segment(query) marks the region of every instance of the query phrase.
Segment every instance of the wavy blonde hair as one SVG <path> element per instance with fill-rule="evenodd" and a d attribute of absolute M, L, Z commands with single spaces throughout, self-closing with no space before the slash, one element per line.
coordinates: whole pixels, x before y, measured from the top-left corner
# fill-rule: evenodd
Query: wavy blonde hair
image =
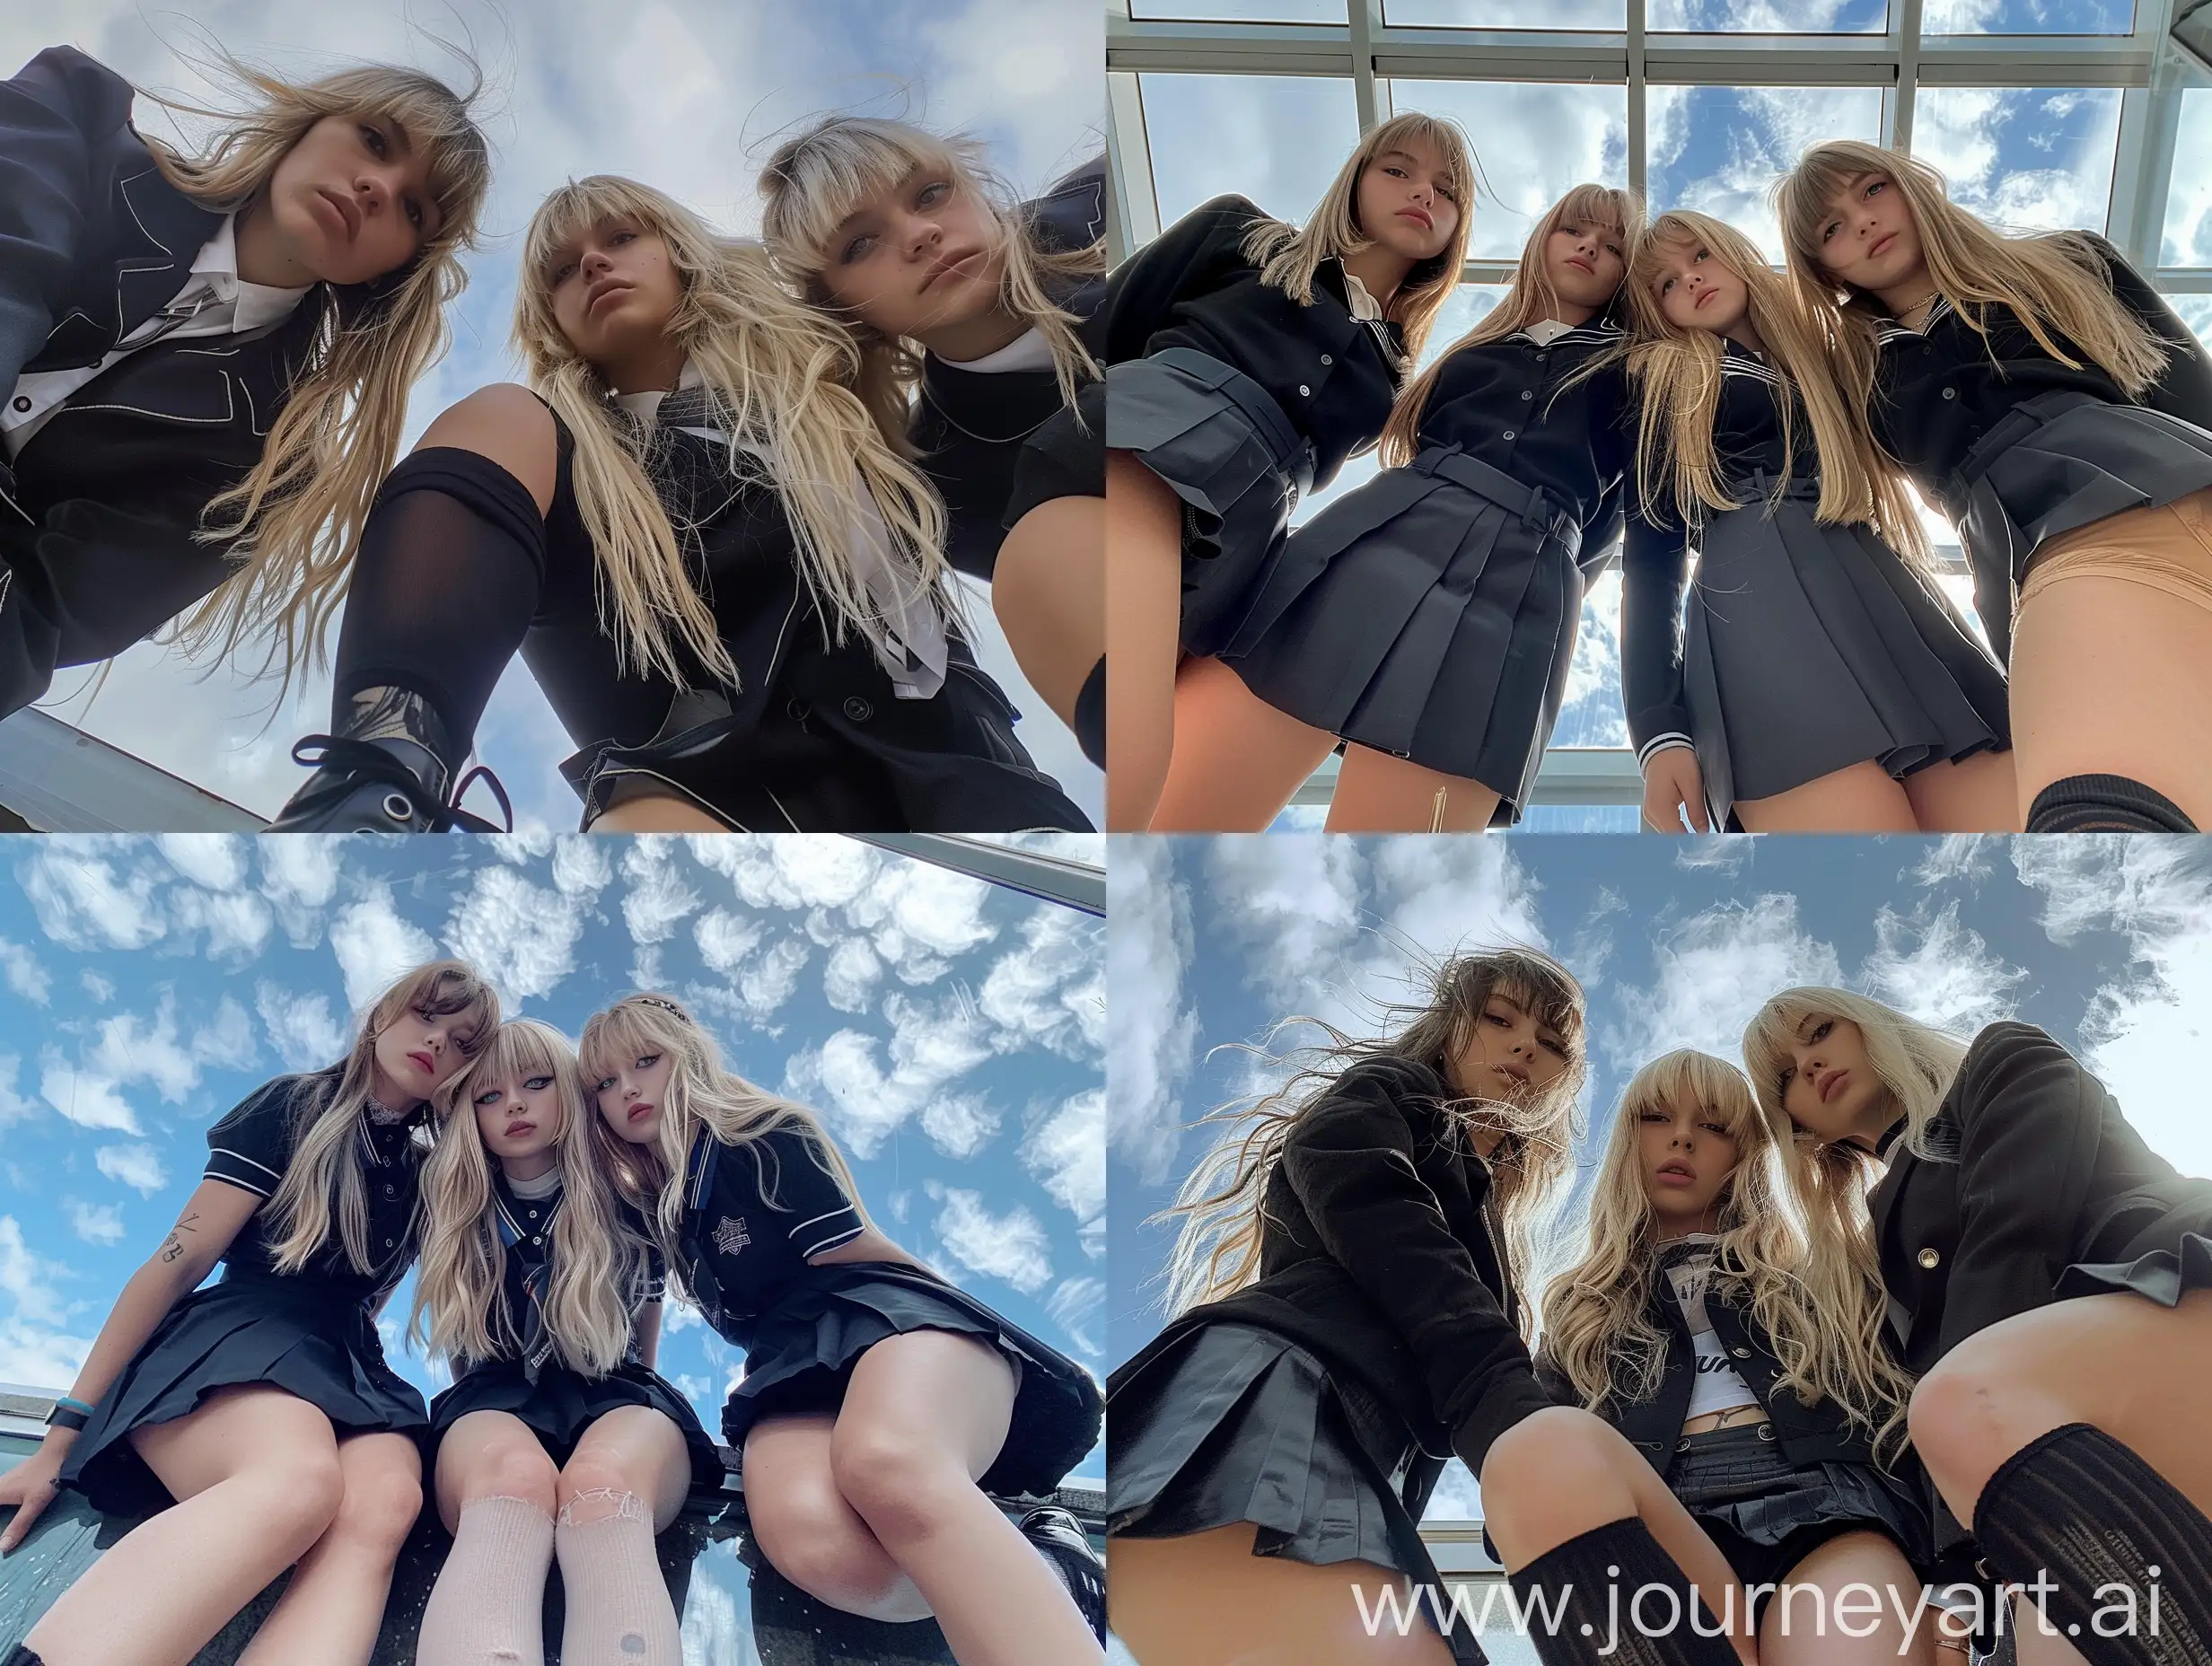
<path fill-rule="evenodd" d="M 612 1178 L 618 1194 L 645 1214 L 663 1252 L 671 1278 L 689 1293 L 680 1243 L 685 1205 L 685 1170 L 694 1142 L 703 1135 L 727 1145 L 741 1145 L 781 1128 L 794 1127 L 812 1136 L 827 1159 L 826 1171 L 843 1187 L 865 1224 L 873 1226 L 847 1162 L 812 1111 L 769 1092 L 725 1068 L 714 1039 L 680 1004 L 663 995 L 633 995 L 592 1015 L 584 1026 L 578 1051 L 586 1097 L 596 1112 L 596 1083 L 611 1074 L 618 1061 L 657 1054 L 669 1057 L 671 1067 L 655 1140 L 650 1144 L 634 1144 L 615 1134 L 601 1114 L 591 1117 L 591 1141 L 596 1160 Z M 779 1208 L 776 1197 L 776 1157 L 765 1148 L 755 1155 L 761 1162 L 764 1200 Z"/>
<path fill-rule="evenodd" d="M 454 1046 L 472 1058 L 500 1023 L 497 995 L 472 967 L 455 959 L 421 965 L 387 988 L 369 1008 L 335 1086 L 318 1103 L 304 1091 L 296 1095 L 289 1112 L 302 1128 L 282 1179 L 266 1205 L 273 1227 L 272 1259 L 278 1273 L 299 1274 L 322 1249 L 335 1226 L 352 1267 L 364 1275 L 374 1267 L 368 1240 L 368 1188 L 358 1131 L 371 1096 L 376 1038 L 390 1022 L 409 1010 L 425 1017 L 455 1017 Z"/>
<path fill-rule="evenodd" d="M 1837 140 L 1813 146 L 1774 188 L 1788 273 L 1810 310 L 1827 323 L 1846 390 L 1864 410 L 1872 395 L 1879 326 L 1890 317 L 1878 301 L 1838 281 L 1822 265 L 1821 234 L 1835 195 L 1865 175 L 1881 175 L 1901 192 L 1912 215 L 1928 276 L 1958 313 L 1987 343 L 1986 308 L 2008 307 L 2042 348 L 2062 364 L 2080 369 L 2082 354 L 2110 374 L 2129 398 L 2139 398 L 2164 367 L 2169 354 L 2164 343 L 2112 294 L 2106 257 L 2076 231 L 2006 236 L 1949 201 L 1944 175 L 1922 159 L 1861 141 Z"/>
<path fill-rule="evenodd" d="M 592 225 L 628 218 L 663 239 L 683 288 L 664 333 L 682 343 L 734 445 L 727 450 L 733 475 L 763 478 L 777 493 L 792 526 L 802 577 L 820 609 L 828 641 L 883 623 L 856 574 L 851 548 L 865 491 L 881 513 L 910 596 L 926 598 L 945 618 L 954 610 L 944 589 L 944 510 L 932 487 L 887 441 L 856 390 L 863 368 L 860 349 L 847 329 L 786 290 L 759 246 L 723 236 L 666 194 L 624 178 L 600 174 L 563 185 L 540 204 L 525 233 L 514 329 L 530 386 L 545 399 L 575 437 L 573 477 L 578 510 L 597 554 L 599 607 L 624 674 L 655 674 L 689 688 L 703 667 L 710 679 L 734 686 L 738 677 L 708 603 L 646 467 L 661 429 L 640 430 L 613 403 L 611 384 L 562 334 L 554 315 L 549 265 L 560 246 Z M 764 448 L 768 460 L 757 461 L 742 444 Z"/>
<path fill-rule="evenodd" d="M 1632 256 L 1644 221 L 1641 199 L 1629 190 L 1585 182 L 1573 186 L 1539 218 L 1528 237 L 1505 297 L 1400 393 L 1382 436 L 1379 459 L 1386 468 L 1409 464 L 1420 449 L 1418 434 L 1423 411 L 1445 361 L 1462 349 L 1501 339 L 1529 325 L 1556 317 L 1562 304 L 1545 269 L 1545 244 L 1552 232 L 1567 224 L 1594 224 L 1618 232 L 1627 254 Z"/>
<path fill-rule="evenodd" d="M 1890 1455 L 1901 1449 L 1912 1379 L 1889 1358 L 1879 1339 L 1885 1308 L 1880 1284 L 1812 1283 L 1804 1277 L 1810 1246 L 1784 1177 L 1783 1150 L 1742 1073 L 1734 1065 L 1702 1052 L 1681 1048 L 1642 1065 L 1624 1091 L 1593 1190 L 1586 1253 L 1549 1284 L 1542 1302 L 1543 1349 L 1590 1408 L 1640 1401 L 1658 1393 L 1666 1366 L 1667 1336 L 1650 1316 L 1659 1263 L 1652 1236 L 1655 1216 L 1643 1179 L 1638 1132 L 1641 1116 L 1688 1103 L 1718 1118 L 1737 1146 L 1738 1160 L 1720 1191 L 1713 1281 L 1748 1294 L 1752 1320 L 1768 1337 L 1784 1372 L 1778 1383 L 1809 1406 L 1828 1399 Z"/>
<path fill-rule="evenodd" d="M 1678 326 L 1665 316 L 1652 289 L 1669 250 L 1699 247 L 1747 287 L 1749 321 L 1785 386 L 1778 404 L 1786 456 L 1794 458 L 1796 423 L 1809 422 L 1816 452 L 1821 492 L 1815 519 L 1832 523 L 1872 523 L 1891 546 L 1925 566 L 1930 556 L 1925 531 L 1900 477 L 1882 462 L 1861 403 L 1847 396 L 1831 364 L 1826 334 L 1804 310 L 1792 284 L 1770 269 L 1751 240 L 1720 220 L 1693 210 L 1672 210 L 1657 216 L 1638 239 L 1624 284 L 1631 338 L 1625 354 L 1626 371 L 1640 395 L 1637 475 L 1646 515 L 1660 520 L 1660 487 L 1665 482 L 1673 516 L 1686 527 L 1736 506 L 1723 480 L 1714 442 L 1714 426 L 1724 380 L 1722 338 L 1712 330 Z M 1778 501 L 1786 486 L 1786 475 L 1774 491 Z"/>
<path fill-rule="evenodd" d="M 1473 221 L 1474 161 L 1463 133 L 1454 121 L 1409 111 L 1378 125 L 1361 140 L 1302 228 L 1271 218 L 1257 223 L 1243 241 L 1242 256 L 1259 266 L 1261 282 L 1279 288 L 1303 305 L 1312 304 L 1314 274 L 1324 261 L 1358 253 L 1374 244 L 1357 221 L 1357 191 L 1364 174 L 1385 152 L 1421 139 L 1434 145 L 1445 160 L 1460 216 L 1449 246 L 1438 255 L 1415 266 L 1392 295 L 1376 297 L 1388 319 L 1399 323 L 1407 345 L 1407 364 L 1418 359 L 1435 321 L 1458 283 Z"/>
<path fill-rule="evenodd" d="M 474 247 L 491 176 L 488 145 L 469 113 L 481 88 L 480 71 L 462 54 L 475 82 L 464 93 L 422 72 L 391 66 L 365 66 L 300 84 L 223 55 L 221 61 L 257 101 L 244 112 L 207 110 L 148 92 L 143 95 L 169 108 L 225 123 L 209 148 L 192 154 L 150 137 L 145 141 L 163 177 L 189 199 L 217 214 L 240 211 L 261 197 L 279 163 L 308 131 L 325 118 L 377 118 L 400 128 L 413 150 L 428 152 L 427 189 L 440 213 L 440 225 L 408 265 L 380 280 L 303 301 L 323 313 L 258 461 L 243 480 L 208 504 L 198 541 L 226 544 L 236 570 L 216 592 L 181 616 L 177 638 L 190 653 L 215 644 L 226 657 L 251 636 L 268 641 L 262 669 L 280 665 L 285 689 L 303 657 L 312 667 L 324 661 L 326 627 L 346 594 L 360 534 L 377 489 L 395 461 L 411 388 L 444 354 L 451 341 L 444 310 L 467 287 L 461 253 Z"/>
<path fill-rule="evenodd" d="M 1535 949 L 1514 945 L 1454 955 L 1426 970 L 1426 1000 L 1389 1006 L 1382 1036 L 1356 1039 L 1313 1018 L 1284 1021 L 1321 1030 L 1328 1041 L 1288 1055 L 1309 1060 L 1272 1092 L 1230 1101 L 1194 1125 L 1226 1125 L 1229 1129 L 1186 1178 L 1174 1204 L 1155 1219 L 1181 1218 L 1167 1275 L 1169 1314 L 1233 1294 L 1258 1279 L 1266 1225 L 1265 1195 L 1287 1139 L 1344 1071 L 1372 1058 L 1404 1059 L 1425 1065 L 1449 1081 L 1448 1061 L 1464 1048 L 1493 995 L 1511 999 L 1560 1035 L 1568 1053 L 1567 1066 L 1555 1082 L 1522 1102 L 1448 1100 L 1443 1107 L 1463 1132 L 1497 1129 L 1504 1135 L 1488 1160 L 1497 1211 L 1515 1277 L 1532 1265 L 1535 1223 L 1548 1213 L 1572 1163 L 1578 1094 L 1585 1076 L 1582 988 L 1564 967 Z"/>
<path fill-rule="evenodd" d="M 956 190 L 972 196 L 987 207 L 993 230 L 991 252 L 1001 271 L 999 303 L 1008 313 L 1036 327 L 1049 346 L 1062 401 L 1072 406 L 1080 384 L 1097 380 L 1102 372 L 1077 333 L 1080 320 L 1051 298 L 1106 272 L 1103 238 L 1079 250 L 1051 250 L 1037 244 L 1013 189 L 988 167 L 983 145 L 965 135 L 940 136 L 904 121 L 832 113 L 778 146 L 759 176 L 765 244 L 779 270 L 807 301 L 838 320 L 857 340 L 863 363 L 856 389 L 891 445 L 911 456 L 906 432 L 909 398 L 920 377 L 923 355 L 917 342 L 883 335 L 832 296 L 822 276 L 831 264 L 838 228 L 864 202 L 897 189 L 917 171 L 941 171 Z"/>
<path fill-rule="evenodd" d="M 517 1019 L 503 1023 L 469 1068 L 439 1092 L 442 1134 L 425 1168 L 423 1186 L 427 1218 L 408 1335 L 462 1371 L 470 1363 L 518 1355 L 523 1340 L 513 1328 L 502 1295 L 506 1256 L 494 1206 L 493 1160 L 484 1145 L 473 1103 L 488 1089 L 512 1090 L 534 1075 L 552 1077 L 560 1109 L 558 1153 L 563 1197 L 552 1229 L 551 1276 L 542 1311 L 558 1363 L 588 1377 L 604 1377 L 628 1357 L 647 1272 L 647 1245 L 623 1227 L 613 1188 L 584 1132 L 597 1117 L 584 1100 L 575 1050 L 561 1033 L 538 1020 Z"/>

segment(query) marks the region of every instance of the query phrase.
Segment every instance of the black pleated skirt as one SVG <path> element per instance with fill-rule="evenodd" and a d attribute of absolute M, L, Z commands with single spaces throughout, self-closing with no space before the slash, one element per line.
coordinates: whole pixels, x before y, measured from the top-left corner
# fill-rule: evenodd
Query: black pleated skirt
<path fill-rule="evenodd" d="M 921 1329 L 942 1329 L 975 1337 L 997 1349 L 1017 1370 L 1018 1387 L 1006 1442 L 979 1482 L 987 1491 L 1006 1495 L 1047 1494 L 1096 1445 L 1103 1418 L 1103 1396 L 1090 1372 L 960 1290 L 927 1275 L 871 1262 L 820 1267 L 761 1315 L 751 1330 L 743 1375 L 725 1403 L 722 1422 L 727 1443 L 742 1450 L 747 1432 L 759 1417 L 834 1409 L 841 1404 L 854 1365 L 867 1349 L 893 1336 Z"/>
<path fill-rule="evenodd" d="M 1102 381 L 1084 384 L 1073 407 L 1063 407 L 1029 434 L 1015 460 L 1013 487 L 1001 524 L 1009 530 L 1037 504 L 1065 496 L 1104 497 L 1104 460 L 1107 407 L 1106 385 Z"/>
<path fill-rule="evenodd" d="M 125 1368 L 71 1448 L 59 1479 L 105 1513 L 151 1513 L 177 1502 L 126 1438 L 135 1429 L 181 1418 L 219 1388 L 260 1383 L 289 1392 L 322 1410 L 340 1437 L 387 1430 L 419 1435 L 429 1421 L 421 1394 L 387 1365 L 373 1321 L 362 1301 L 342 1299 L 326 1286 L 307 1280 L 227 1278 L 180 1302 Z"/>
<path fill-rule="evenodd" d="M 1337 1376 L 1307 1349 L 1259 1328 L 1224 1322 L 1193 1325 L 1120 1383 L 1110 1400 L 1107 1530 L 1110 1537 L 1172 1538 L 1249 1521 L 1257 1527 L 1253 1553 L 1321 1566 L 1355 1560 L 1383 1567 L 1441 1591 L 1440 1575 L 1394 1483 L 1418 1451 L 1411 1432 L 1365 1388 Z M 1446 1639 L 1462 1662 L 1485 1660 L 1472 1635 L 1456 1626 Z"/>
<path fill-rule="evenodd" d="M 1714 517 L 1704 528 L 1684 635 L 1684 693 L 1713 826 L 1725 828 L 1734 801 L 1769 798 L 1861 761 L 1874 760 L 1892 776 L 2011 745 L 2003 671 L 1942 594 L 1865 527 L 1819 524 L 1808 497 L 1795 493 L 1773 505 L 1760 500 Z"/>
<path fill-rule="evenodd" d="M 2068 1266 L 2061 1274 L 2055 1293 L 2058 1299 L 2102 1293 L 2133 1293 L 2171 1308 L 2190 1290 L 2212 1286 L 2212 1226 L 2204 1231 L 2182 1230 L 2172 1234 L 2168 1246 L 2146 1249 L 2128 1261 L 2108 1263 L 2079 1263 Z"/>
<path fill-rule="evenodd" d="M 516 1362 L 484 1363 L 465 1372 L 430 1403 L 430 1437 L 434 1444 L 460 1418 L 476 1411 L 500 1411 L 514 1416 L 536 1434 L 557 1466 L 566 1463 L 586 1429 L 607 1413 L 629 1406 L 647 1406 L 672 1419 L 684 1438 L 695 1490 L 718 1490 L 724 1472 L 719 1452 L 683 1395 L 658 1373 L 638 1363 L 625 1363 L 605 1377 L 592 1378 L 549 1361 L 532 1381 Z"/>
<path fill-rule="evenodd" d="M 1107 445 L 1131 453 L 1173 490 L 1183 504 L 1181 646 L 1192 655 L 1219 654 L 1235 635 L 1258 580 L 1286 533 L 1289 515 L 1312 477 L 1310 450 L 1265 390 L 1241 371 L 1194 350 L 1180 348 L 1109 367 Z"/>
<path fill-rule="evenodd" d="M 1408 467 L 1390 469 L 1330 506 L 1289 538 L 1224 657 L 1256 695 L 1284 712 L 1352 742 L 1480 784 L 1499 794 L 1497 826 L 1519 820 L 1564 699 L 1583 597 L 1579 527 L 1526 489 L 1447 448 L 1430 448 Z"/>

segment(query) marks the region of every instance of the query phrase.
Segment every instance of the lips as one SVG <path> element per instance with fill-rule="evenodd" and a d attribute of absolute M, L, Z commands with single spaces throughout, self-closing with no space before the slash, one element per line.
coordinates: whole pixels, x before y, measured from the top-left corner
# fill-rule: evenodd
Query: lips
<path fill-rule="evenodd" d="M 980 251 L 972 250 L 953 258 L 941 261 L 930 270 L 921 287 L 924 292 L 930 290 L 942 279 L 953 272 L 964 270 L 977 259 Z"/>
<path fill-rule="evenodd" d="M 426 1076 L 434 1074 L 435 1070 L 435 1061 L 434 1057 L 426 1051 L 418 1050 L 408 1052 L 408 1057 Z"/>
<path fill-rule="evenodd" d="M 586 309 L 587 314 L 595 313 L 603 303 L 610 297 L 628 294 L 635 286 L 628 283 L 617 282 L 605 285 L 590 297 Z"/>
<path fill-rule="evenodd" d="M 1671 1177 L 1694 1182 L 1696 1176 L 1687 1165 L 1678 1162 L 1672 1162 L 1661 1166 L 1656 1174 L 1663 1178 Z"/>
<path fill-rule="evenodd" d="M 1827 1103 L 1840 1091 L 1840 1087 L 1848 1079 L 1849 1072 L 1839 1069 L 1830 1073 L 1821 1080 L 1819 1089 L 1819 1096 L 1822 1103 Z"/>
<path fill-rule="evenodd" d="M 627 1121 L 635 1124 L 652 1113 L 655 1108 L 649 1103 L 641 1102 L 630 1108 L 627 1114 Z"/>
<path fill-rule="evenodd" d="M 1418 208 L 1410 206 L 1399 211 L 1400 217 L 1404 217 L 1416 223 L 1425 230 L 1433 230 L 1434 226 L 1433 217 L 1425 211 Z"/>
<path fill-rule="evenodd" d="M 1868 258 L 1878 258 L 1885 252 L 1897 238 L 1899 232 L 1892 232 L 1878 239 L 1868 250 Z"/>
<path fill-rule="evenodd" d="M 317 194 L 332 207 L 344 226 L 346 240 L 350 243 L 358 233 L 363 221 L 359 209 L 342 195 L 323 188 L 317 188 Z"/>
<path fill-rule="evenodd" d="M 1716 292 L 1707 290 L 1700 293 L 1693 304 L 1693 310 L 1700 309 L 1716 296 Z"/>
<path fill-rule="evenodd" d="M 535 1124 L 522 1118 L 509 1122 L 505 1131 L 505 1137 L 518 1137 L 535 1132 Z"/>
<path fill-rule="evenodd" d="M 1566 263 L 1583 270 L 1588 275 L 1594 276 L 1594 266 L 1591 261 L 1582 257 L 1576 256 L 1568 258 Z"/>
<path fill-rule="evenodd" d="M 1526 1068 L 1513 1063 L 1495 1065 L 1493 1068 L 1499 1074 L 1508 1077 L 1518 1083 L 1524 1086 L 1528 1084 L 1530 1077 Z"/>

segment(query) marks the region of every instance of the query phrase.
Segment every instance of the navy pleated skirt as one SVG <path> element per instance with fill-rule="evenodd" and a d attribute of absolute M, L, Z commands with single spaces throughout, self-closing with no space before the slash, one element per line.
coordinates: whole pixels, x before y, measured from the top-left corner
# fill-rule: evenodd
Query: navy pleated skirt
<path fill-rule="evenodd" d="M 1009 530 L 1038 504 L 1066 496 L 1103 497 L 1107 390 L 1104 381 L 1093 381 L 1080 387 L 1075 404 L 1057 411 L 1025 438 L 1015 461 L 1013 488 L 1001 524 Z"/>
<path fill-rule="evenodd" d="M 532 1381 L 518 1363 L 501 1360 L 468 1370 L 429 1405 L 432 1441 L 441 1439 L 461 1417 L 477 1411 L 500 1411 L 514 1416 L 535 1434 L 557 1466 L 566 1463 L 586 1430 L 605 1414 L 625 1407 L 645 1406 L 671 1418 L 684 1438 L 695 1490 L 718 1490 L 724 1474 L 721 1456 L 693 1409 L 673 1385 L 642 1364 L 625 1363 L 605 1377 L 592 1378 L 549 1361 Z"/>

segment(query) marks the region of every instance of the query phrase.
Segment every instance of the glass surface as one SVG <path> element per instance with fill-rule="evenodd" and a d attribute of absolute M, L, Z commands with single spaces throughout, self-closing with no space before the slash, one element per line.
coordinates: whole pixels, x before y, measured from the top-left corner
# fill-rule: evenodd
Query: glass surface
<path fill-rule="evenodd" d="M 2212 90 L 2193 88 L 2181 92 L 2160 256 L 2161 265 L 2184 267 L 2212 267 Z"/>
<path fill-rule="evenodd" d="M 2014 230 L 2106 229 L 2116 153 L 2122 94 L 2117 88 L 2096 89 L 1923 87 L 1916 99 L 1912 149 L 1944 174 L 1952 200 L 1999 227 Z"/>
<path fill-rule="evenodd" d="M 1651 0 L 1647 26 L 1654 31 L 1841 34 L 1885 32 L 1888 26 L 1886 0 Z"/>
<path fill-rule="evenodd" d="M 1704 211 L 1742 231 L 1778 265 L 1783 254 L 1778 224 L 1769 201 L 1772 185 L 1810 145 L 1831 138 L 1879 140 L 1882 94 L 1877 88 L 1695 87 L 1653 85 L 1647 92 L 1647 162 L 1648 204 L 1653 214 L 1677 207 Z"/>
<path fill-rule="evenodd" d="M 1231 192 L 1248 197 L 1270 214 L 1301 223 L 1311 213 L 1359 141 L 1356 110 L 1349 78 L 1143 74 L 1138 79 L 1161 224 L 1165 226 L 1213 197 Z"/>
<path fill-rule="evenodd" d="M 2133 29 L 2134 0 L 1926 0 L 1922 19 L 1922 34 L 2127 34 Z"/>
<path fill-rule="evenodd" d="M 1189 0 L 1184 4 L 1174 4 L 1172 0 L 1132 0 L 1130 13 L 1135 21 L 1276 22 L 1344 24 L 1348 20 L 1345 0 Z"/>
<path fill-rule="evenodd" d="M 1624 86 L 1400 80 L 1390 83 L 1391 108 L 1400 113 L 1418 110 L 1455 120 L 1470 136 L 1488 191 L 1479 189 L 1468 252 L 1470 259 L 1516 259 L 1541 213 L 1571 186 L 1584 181 L 1627 185 L 1627 92 Z"/>
<path fill-rule="evenodd" d="M 2201 342 L 2212 342 L 2212 294 L 2170 294 L 2167 299 Z"/>
<path fill-rule="evenodd" d="M 1400 27 L 1428 27 L 1605 31 L 1620 31 L 1626 29 L 1626 0 L 1384 0 L 1383 16 L 1386 25 Z"/>

